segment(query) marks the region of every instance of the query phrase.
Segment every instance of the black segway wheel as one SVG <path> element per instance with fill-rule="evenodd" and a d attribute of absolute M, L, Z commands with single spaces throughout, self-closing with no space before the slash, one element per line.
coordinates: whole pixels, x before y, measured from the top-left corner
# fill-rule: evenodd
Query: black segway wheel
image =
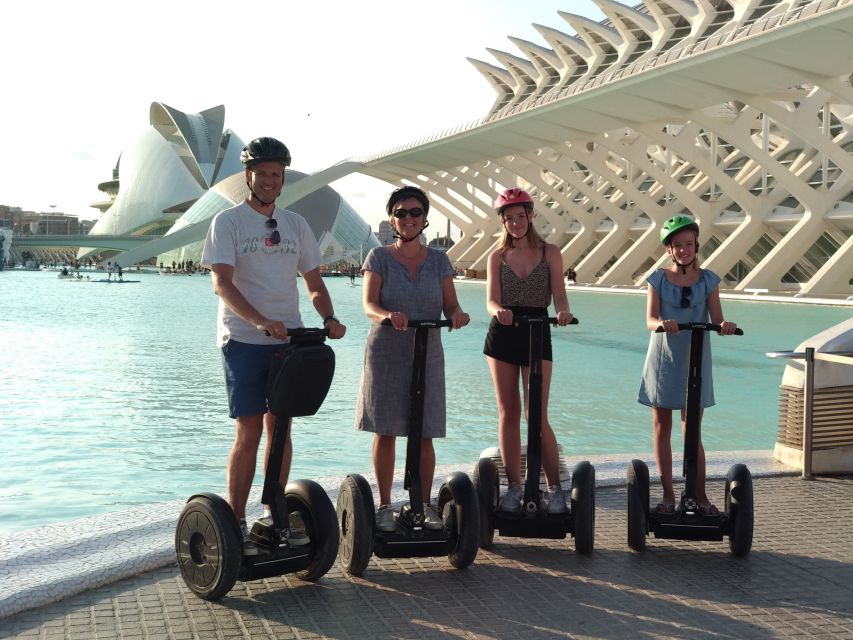
<path fill-rule="evenodd" d="M 630 549 L 640 552 L 645 550 L 648 526 L 649 495 L 650 491 L 648 466 L 642 460 L 633 459 L 628 467 L 627 476 L 627 503 L 628 525 L 627 541 Z"/>
<path fill-rule="evenodd" d="M 341 566 L 348 574 L 359 576 L 363 574 L 373 554 L 373 544 L 375 528 L 375 509 L 372 492 L 365 478 L 355 473 L 344 478 L 339 490 L 337 502 L 337 518 L 340 532 L 339 559 Z"/>
<path fill-rule="evenodd" d="M 474 471 L 474 486 L 477 494 L 479 505 L 479 546 L 483 548 L 489 548 L 493 547 L 494 531 L 494 522 L 493 515 L 498 506 L 499 494 L 499 481 L 497 464 L 490 458 L 480 458 Z"/>
<path fill-rule="evenodd" d="M 479 548 L 480 514 L 478 501 L 474 486 L 468 476 L 461 472 L 454 472 L 447 477 L 439 490 L 438 499 L 438 508 L 451 539 L 452 547 L 448 557 L 454 567 L 460 569 L 467 567 L 475 560 Z"/>
<path fill-rule="evenodd" d="M 746 466 L 742 464 L 735 464 L 728 471 L 725 488 L 725 510 L 729 518 L 729 545 L 731 553 L 736 556 L 746 555 L 751 550 L 753 535 L 754 514 L 753 509 L 753 491 L 751 474 Z"/>
<path fill-rule="evenodd" d="M 576 552 L 583 554 L 588 554 L 592 552 L 594 545 L 595 517 L 595 474 L 594 467 L 587 461 L 582 461 L 575 466 L 571 480 L 571 511 Z"/>
<path fill-rule="evenodd" d="M 308 567 L 296 573 L 299 578 L 308 581 L 313 581 L 324 575 L 334 564 L 338 551 L 339 533 L 335 509 L 324 489 L 316 481 L 302 479 L 288 483 L 285 492 L 285 498 L 291 521 L 301 518 L 313 549 L 313 557 Z"/>
<path fill-rule="evenodd" d="M 237 580 L 242 564 L 242 538 L 237 520 L 227 502 L 214 494 L 192 496 L 181 513 L 176 527 L 175 544 L 178 565 L 182 576 L 188 588 L 203 600 L 217 600 L 231 590 Z"/>

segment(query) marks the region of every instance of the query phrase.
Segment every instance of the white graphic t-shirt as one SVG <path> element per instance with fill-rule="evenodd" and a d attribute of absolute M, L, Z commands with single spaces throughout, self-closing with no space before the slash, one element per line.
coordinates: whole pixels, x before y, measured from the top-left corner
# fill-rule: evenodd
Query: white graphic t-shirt
<path fill-rule="evenodd" d="M 206 237 L 201 258 L 202 266 L 209 268 L 218 263 L 234 266 L 233 283 L 251 305 L 267 318 L 280 320 L 289 328 L 302 327 L 297 286 L 297 272 L 304 274 L 320 266 L 322 258 L 317 242 L 307 221 L 296 213 L 276 207 L 272 217 L 277 222 L 280 243 L 272 244 L 273 229 L 265 223 L 269 220 L 245 202 L 221 212 L 214 217 Z M 217 342 L 222 347 L 229 339 L 252 344 L 280 344 L 279 340 L 268 337 L 236 314 L 220 299 L 217 320 Z"/>

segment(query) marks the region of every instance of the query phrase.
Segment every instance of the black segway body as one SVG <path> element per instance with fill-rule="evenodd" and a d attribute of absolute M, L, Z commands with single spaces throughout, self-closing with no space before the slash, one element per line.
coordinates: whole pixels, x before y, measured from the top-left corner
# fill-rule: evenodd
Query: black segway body
<path fill-rule="evenodd" d="M 304 580 L 314 580 L 325 574 L 331 567 L 337 554 L 338 534 L 334 508 L 322 487 L 312 480 L 295 480 L 282 489 L 278 481 L 291 418 L 315 414 L 324 401 L 334 374 L 334 351 L 324 343 L 326 334 L 324 329 L 288 329 L 293 349 L 278 356 L 272 367 L 268 389 L 269 408 L 276 418 L 265 476 L 262 499 L 271 508 L 272 524 L 254 523 L 250 535 L 260 551 L 254 556 L 243 556 L 239 522 L 227 502 L 219 496 L 209 493 L 196 494 L 189 499 L 179 518 L 175 539 L 177 559 L 182 576 L 190 589 L 203 599 L 214 600 L 226 594 L 238 580 L 247 581 L 296 572 Z M 282 533 L 294 524 L 305 531 L 310 541 L 307 545 L 291 546 Z"/>
<path fill-rule="evenodd" d="M 521 316 L 515 318 L 515 322 L 530 324 L 530 368 L 528 382 L 528 399 L 527 462 L 522 510 L 516 513 L 499 511 L 499 470 L 494 460 L 485 457 L 480 459 L 475 470 L 474 481 L 480 504 L 480 525 L 479 542 L 482 547 L 491 547 L 496 529 L 502 536 L 529 538 L 564 539 L 570 533 L 574 536 L 576 550 L 580 553 L 590 553 L 594 545 L 595 485 L 595 468 L 587 461 L 579 462 L 572 472 L 571 503 L 565 513 L 549 514 L 539 485 L 541 468 L 542 363 L 544 323 L 557 324 L 557 317 Z M 578 324 L 577 317 L 570 324 Z"/>
<path fill-rule="evenodd" d="M 725 492 L 725 510 L 717 514 L 703 514 L 699 508 L 695 488 L 698 469 L 698 451 L 701 414 L 701 374 L 705 332 L 720 332 L 720 326 L 708 323 L 686 323 L 678 325 L 679 330 L 691 330 L 691 338 L 686 399 L 683 475 L 685 479 L 685 487 L 674 513 L 661 513 L 650 509 L 650 485 L 648 467 L 642 460 L 632 460 L 628 469 L 627 501 L 628 515 L 628 545 L 632 550 L 641 551 L 645 549 L 645 538 L 651 532 L 656 538 L 686 540 L 722 541 L 728 535 L 733 555 L 744 555 L 751 549 L 753 519 L 751 475 L 744 464 L 733 465 L 728 474 Z M 734 335 L 743 335 L 742 330 L 737 329 Z"/>
<path fill-rule="evenodd" d="M 409 328 L 415 330 L 412 377 L 410 391 L 410 411 L 404 486 L 409 491 L 409 503 L 403 507 L 396 521 L 396 529 L 392 532 L 380 532 L 375 525 L 375 506 L 368 482 L 359 474 L 351 474 L 344 479 L 339 491 L 337 513 L 340 533 L 339 556 L 344 570 L 353 575 L 362 575 L 372 555 L 383 558 L 447 556 L 454 567 L 463 569 L 474 561 L 478 549 L 479 513 L 476 493 L 469 477 L 461 472 L 454 472 L 446 477 L 438 492 L 437 507 L 444 523 L 444 529 L 432 531 L 424 528 L 423 495 L 420 478 L 420 463 L 428 340 L 428 330 L 452 326 L 449 320 L 425 321 L 408 321 Z"/>

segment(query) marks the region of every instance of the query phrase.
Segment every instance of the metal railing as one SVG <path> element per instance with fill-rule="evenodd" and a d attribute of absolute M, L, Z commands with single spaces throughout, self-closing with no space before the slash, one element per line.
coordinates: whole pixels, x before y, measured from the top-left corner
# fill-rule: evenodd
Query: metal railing
<path fill-rule="evenodd" d="M 802 479 L 813 479 L 812 468 L 812 452 L 814 392 L 815 361 L 822 361 L 853 366 L 853 351 L 827 352 L 816 353 L 814 347 L 806 347 L 805 352 L 783 351 L 766 352 L 766 356 L 772 358 L 798 359 L 804 361 L 803 418 L 803 437 L 802 442 L 803 458 Z"/>

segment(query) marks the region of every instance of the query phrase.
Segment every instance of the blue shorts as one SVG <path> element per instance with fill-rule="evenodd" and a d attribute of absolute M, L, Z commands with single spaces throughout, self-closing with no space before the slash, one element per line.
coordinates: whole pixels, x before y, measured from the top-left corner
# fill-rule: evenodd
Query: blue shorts
<path fill-rule="evenodd" d="M 284 343 L 276 345 L 261 345 L 242 343 L 234 340 L 230 340 L 221 348 L 230 418 L 234 418 L 261 415 L 268 412 L 267 395 L 268 379 L 271 359 L 274 353 L 283 353 L 292 349 L 291 345 Z"/>

